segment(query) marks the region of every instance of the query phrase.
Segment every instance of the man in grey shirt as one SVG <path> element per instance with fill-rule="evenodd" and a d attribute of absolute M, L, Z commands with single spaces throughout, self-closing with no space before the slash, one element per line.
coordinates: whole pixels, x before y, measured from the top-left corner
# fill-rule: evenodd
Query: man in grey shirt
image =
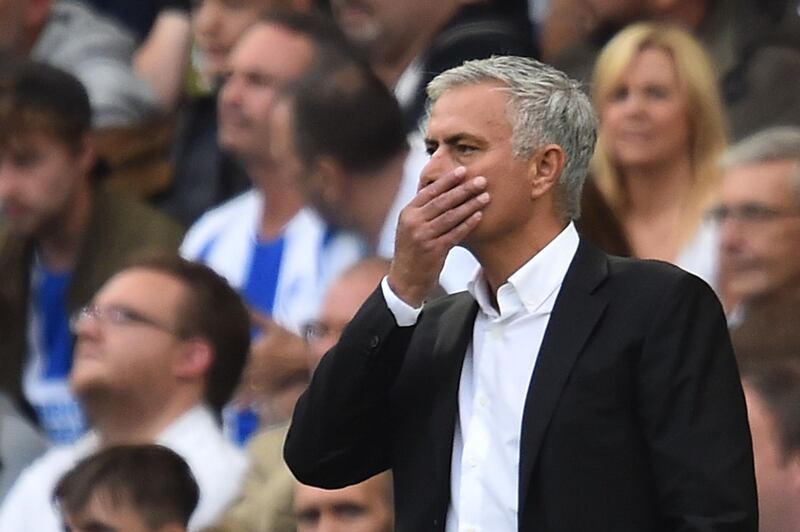
<path fill-rule="evenodd" d="M 115 21 L 100 16 L 87 5 L 72 0 L 0 0 L 0 51 L 32 58 L 61 68 L 75 75 L 87 88 L 92 106 L 94 127 L 127 126 L 136 124 L 159 111 L 156 95 L 147 82 L 137 76 L 131 63 L 136 44 L 133 35 Z"/>

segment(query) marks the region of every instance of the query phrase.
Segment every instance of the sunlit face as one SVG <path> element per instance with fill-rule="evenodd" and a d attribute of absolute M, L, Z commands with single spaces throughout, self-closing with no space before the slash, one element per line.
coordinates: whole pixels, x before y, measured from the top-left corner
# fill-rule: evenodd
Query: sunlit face
<path fill-rule="evenodd" d="M 681 88 L 673 59 L 663 49 L 650 47 L 643 50 L 637 54 L 622 75 L 617 86 L 610 91 L 606 100 L 600 103 L 600 132 L 613 160 L 623 171 L 627 169 L 657 167 L 671 162 L 678 158 L 690 158 L 690 134 L 691 128 L 686 97 Z"/>
<path fill-rule="evenodd" d="M 753 446 L 759 513 L 759 532 L 784 532 L 796 529 L 792 521 L 797 518 L 792 516 L 798 513 L 795 509 L 800 499 L 799 480 L 790 466 L 790 459 L 782 449 L 776 420 L 758 394 L 758 393 L 745 383 L 744 387 Z"/>
<path fill-rule="evenodd" d="M 222 146 L 245 160 L 268 158 L 269 146 L 269 118 L 277 92 L 283 86 L 299 77 L 312 62 L 315 51 L 313 43 L 304 36 L 287 30 L 274 24 L 258 23 L 245 34 L 233 49 L 229 60 L 227 77 L 219 96 L 219 139 Z"/>
<path fill-rule="evenodd" d="M 52 233 L 67 220 L 76 196 L 86 184 L 88 169 L 93 160 L 84 147 L 76 149 L 46 134 L 33 134 L 21 139 L 14 140 L 5 148 L 0 150 L 0 204 L 4 220 L 14 231 L 24 235 L 37 236 Z"/>
<path fill-rule="evenodd" d="M 530 160 L 513 156 L 512 127 L 507 114 L 508 95 L 499 85 L 491 82 L 452 88 L 439 97 L 432 109 L 425 140 L 430 159 L 421 174 L 421 185 L 425 185 L 445 175 L 460 165 L 466 167 L 466 178 L 484 176 L 488 181 L 487 190 L 491 196 L 491 201 L 483 210 L 483 216 L 477 227 L 467 238 L 465 244 L 471 246 L 516 234 L 531 218 Z"/>
<path fill-rule="evenodd" d="M 795 289 L 800 278 L 800 193 L 792 186 L 791 175 L 797 171 L 796 163 L 789 161 L 773 162 L 747 165 L 731 169 L 724 174 L 720 195 L 720 206 L 732 213 L 741 212 L 755 207 L 766 213 L 764 217 L 750 218 L 732 215 L 722 222 L 720 229 L 720 266 L 725 292 L 735 301 L 752 299 L 790 289 Z"/>
<path fill-rule="evenodd" d="M 269 7 L 272 2 L 268 0 L 193 0 L 192 23 L 194 42 L 201 54 L 204 73 L 210 79 L 218 78 L 224 72 L 228 56 L 239 37 L 244 33 L 246 29 L 257 21 L 262 11 Z"/>
<path fill-rule="evenodd" d="M 393 528 L 393 517 L 392 502 L 387 499 L 387 489 L 380 484 L 386 480 L 374 477 L 364 482 L 343 489 L 327 490 L 302 485 L 298 485 L 295 492 L 294 505 L 298 532 L 391 532 Z"/>
<path fill-rule="evenodd" d="M 105 318 L 86 318 L 77 325 L 73 365 L 70 375 L 70 384 L 78 396 L 86 396 L 94 393 L 133 394 L 170 392 L 173 379 L 173 367 L 182 347 L 182 340 L 173 332 L 179 329 L 178 318 L 187 295 L 185 286 L 178 279 L 158 271 L 142 268 L 132 268 L 118 273 L 102 287 L 91 303 L 104 310 L 117 308 L 136 313 L 152 323 L 137 321 L 117 323 Z"/>

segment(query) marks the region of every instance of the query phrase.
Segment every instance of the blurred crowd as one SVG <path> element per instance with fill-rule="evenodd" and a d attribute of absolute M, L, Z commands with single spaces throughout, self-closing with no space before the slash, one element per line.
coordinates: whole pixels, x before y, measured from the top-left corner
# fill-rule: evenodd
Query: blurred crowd
<path fill-rule="evenodd" d="M 577 223 L 580 233 L 608 253 L 671 262 L 699 276 L 715 290 L 725 310 L 745 389 L 755 454 L 762 532 L 800 530 L 800 224 L 800 3 L 791 0 L 0 0 L 0 502 L 0 532 L 78 530 L 191 530 L 235 531 L 336 530 L 385 532 L 393 529 L 391 472 L 336 491 L 299 485 L 283 462 L 281 450 L 294 405 L 311 378 L 315 366 L 389 269 L 399 211 L 414 197 L 426 161 L 426 86 L 437 74 L 471 59 L 522 54 L 553 65 L 583 83 L 595 106 L 599 136 Z M 478 266 L 468 250 L 452 249 L 432 298 L 464 289 Z"/>

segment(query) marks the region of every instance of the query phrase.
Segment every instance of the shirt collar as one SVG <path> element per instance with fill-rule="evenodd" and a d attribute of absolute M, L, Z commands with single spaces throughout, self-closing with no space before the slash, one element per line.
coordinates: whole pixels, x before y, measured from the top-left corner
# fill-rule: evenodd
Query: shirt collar
<path fill-rule="evenodd" d="M 530 314 L 536 312 L 548 312 L 552 310 L 553 300 L 549 297 L 559 289 L 578 247 L 579 237 L 574 225 L 571 221 L 568 226 L 541 250 L 509 277 L 507 281 L 498 290 L 497 297 L 499 312 L 492 305 L 488 285 L 483 274 L 482 268 L 478 270 L 475 276 L 469 283 L 467 289 L 477 301 L 482 312 L 492 318 L 507 318 L 522 312 Z M 542 307 L 547 301 L 551 302 L 548 306 Z"/>

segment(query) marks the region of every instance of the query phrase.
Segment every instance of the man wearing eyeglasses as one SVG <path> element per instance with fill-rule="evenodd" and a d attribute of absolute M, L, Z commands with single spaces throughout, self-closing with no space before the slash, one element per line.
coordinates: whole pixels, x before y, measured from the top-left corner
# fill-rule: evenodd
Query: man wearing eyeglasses
<path fill-rule="evenodd" d="M 724 156 L 722 162 L 724 173 L 719 204 L 710 214 L 720 225 L 720 269 L 721 287 L 732 327 L 743 319 L 746 307 L 770 297 L 795 297 L 800 295 L 800 189 L 800 128 L 780 127 L 762 131 L 733 146 Z"/>
<path fill-rule="evenodd" d="M 90 304 L 74 314 L 70 325 L 77 338 L 74 363 L 70 375 L 70 385 L 84 408 L 93 430 L 72 445 L 55 448 L 23 472 L 0 508 L 0 531 L 56 532 L 63 529 L 50 501 L 57 480 L 79 460 L 106 446 L 122 444 L 157 443 L 176 451 L 189 464 L 200 488 L 201 499 L 189 525 L 193 531 L 213 523 L 238 493 L 247 462 L 241 451 L 223 435 L 218 422 L 222 406 L 226 404 L 239 380 L 247 356 L 250 334 L 247 310 L 238 294 L 223 279 L 205 266 L 174 257 L 142 259 L 113 276 L 94 297 Z"/>

